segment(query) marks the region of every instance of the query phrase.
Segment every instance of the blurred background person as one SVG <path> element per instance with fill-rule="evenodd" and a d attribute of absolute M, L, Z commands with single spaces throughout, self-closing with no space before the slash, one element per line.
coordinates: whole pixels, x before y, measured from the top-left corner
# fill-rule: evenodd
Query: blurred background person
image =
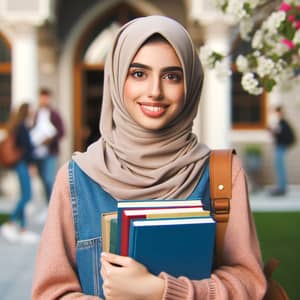
<path fill-rule="evenodd" d="M 10 216 L 10 220 L 1 226 L 1 232 L 4 238 L 11 242 L 36 243 L 39 239 L 39 235 L 28 230 L 27 226 L 25 210 L 26 206 L 32 197 L 32 192 L 31 177 L 29 171 L 29 165 L 32 160 L 33 154 L 33 146 L 30 137 L 28 125 L 28 122 L 30 114 L 30 107 L 28 103 L 23 103 L 16 112 L 12 113 L 12 114 L 6 125 L 6 127 L 8 134 L 13 134 L 16 138 L 16 147 L 22 150 L 22 155 L 19 161 L 12 167 L 16 172 L 20 187 L 20 197 L 16 204 L 16 205 Z"/>
<path fill-rule="evenodd" d="M 47 201 L 49 201 L 58 165 L 59 143 L 64 134 L 64 125 L 60 114 L 51 106 L 52 92 L 46 88 L 41 88 L 39 94 L 39 105 L 34 120 L 34 124 L 30 134 L 35 147 L 34 155 L 34 159 L 36 167 L 44 188 Z M 38 222 L 42 222 L 46 219 L 47 209 L 38 216 Z"/>
<path fill-rule="evenodd" d="M 274 109 L 274 124 L 270 127 L 270 131 L 272 135 L 274 142 L 274 159 L 273 163 L 276 176 L 276 185 L 270 192 L 270 196 L 280 196 L 284 195 L 287 191 L 288 179 L 287 181 L 286 161 L 285 163 L 286 154 L 291 145 L 295 144 L 295 135 L 293 130 L 290 124 L 285 117 L 282 106 L 275 106 Z"/>

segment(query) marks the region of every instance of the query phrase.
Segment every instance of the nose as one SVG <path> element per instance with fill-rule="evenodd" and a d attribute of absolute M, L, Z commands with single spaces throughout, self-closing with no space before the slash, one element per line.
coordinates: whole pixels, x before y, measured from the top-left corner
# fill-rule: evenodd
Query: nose
<path fill-rule="evenodd" d="M 158 100 L 162 99 L 163 95 L 163 92 L 161 78 L 158 76 L 154 76 L 150 82 L 149 87 L 149 97 L 153 98 L 154 100 Z"/>

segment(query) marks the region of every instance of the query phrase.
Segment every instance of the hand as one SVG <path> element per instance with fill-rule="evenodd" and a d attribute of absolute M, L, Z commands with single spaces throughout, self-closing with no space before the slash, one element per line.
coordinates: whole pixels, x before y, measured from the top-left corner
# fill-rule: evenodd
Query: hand
<path fill-rule="evenodd" d="M 31 177 L 32 175 L 32 177 L 37 175 L 38 171 L 37 172 L 37 168 L 34 164 L 30 164 L 29 167 L 29 173 Z"/>
<path fill-rule="evenodd" d="M 104 252 L 101 255 L 101 265 L 102 263 L 101 273 L 103 280 L 103 289 L 106 300 L 138 300 L 142 299 L 161 300 L 162 298 L 164 287 L 164 280 L 148 272 L 147 268 L 130 257 L 121 256 Z"/>
<path fill-rule="evenodd" d="M 52 143 L 53 139 L 54 138 L 46 138 L 42 143 L 43 145 L 48 146 Z"/>

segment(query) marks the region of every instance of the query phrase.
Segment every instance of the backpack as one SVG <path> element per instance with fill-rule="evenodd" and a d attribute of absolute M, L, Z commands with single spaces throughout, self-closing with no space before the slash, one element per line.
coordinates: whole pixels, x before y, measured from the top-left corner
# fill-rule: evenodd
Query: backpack
<path fill-rule="evenodd" d="M 230 214 L 230 202 L 232 191 L 232 158 L 235 151 L 231 149 L 226 150 L 212 150 L 210 156 L 210 191 L 212 212 L 217 225 L 216 230 L 216 263 L 220 265 L 222 262 L 222 254 L 225 231 Z M 264 300 L 289 300 L 287 293 L 279 283 L 272 278 L 272 274 L 280 262 L 272 257 L 265 263 L 264 272 L 267 282 L 267 291 L 264 297 Z"/>
<path fill-rule="evenodd" d="M 5 167 L 7 168 L 12 167 L 19 161 L 20 161 L 23 155 L 23 150 L 16 145 L 16 135 L 14 134 L 7 133 L 5 137 L 1 142 L 0 140 L 0 166 Z"/>
<path fill-rule="evenodd" d="M 292 146 L 296 141 L 296 139 L 294 131 L 290 124 L 286 121 L 284 119 L 281 123 L 282 127 L 282 130 L 281 139 L 284 144 L 288 146 Z"/>

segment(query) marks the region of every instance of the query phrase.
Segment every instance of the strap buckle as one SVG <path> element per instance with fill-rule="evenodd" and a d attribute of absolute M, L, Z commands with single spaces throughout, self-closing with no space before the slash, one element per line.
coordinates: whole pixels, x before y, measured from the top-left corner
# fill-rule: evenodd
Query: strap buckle
<path fill-rule="evenodd" d="M 214 199 L 213 204 L 213 210 L 216 221 L 226 222 L 229 218 L 230 208 L 230 199 L 226 198 L 222 198 L 218 199 Z"/>

